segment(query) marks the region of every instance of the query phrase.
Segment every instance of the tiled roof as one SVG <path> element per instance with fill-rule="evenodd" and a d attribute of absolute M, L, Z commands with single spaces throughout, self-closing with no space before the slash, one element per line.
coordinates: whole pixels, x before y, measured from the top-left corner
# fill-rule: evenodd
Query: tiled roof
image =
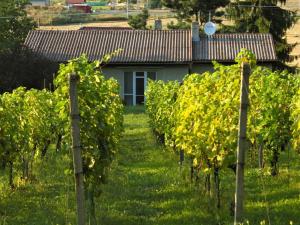
<path fill-rule="evenodd" d="M 261 62 L 264 61 L 276 61 L 277 59 L 274 46 L 273 39 L 271 34 L 245 33 L 241 33 L 239 34 L 216 34 L 210 37 L 206 36 L 200 36 L 200 42 L 197 43 L 193 42 L 193 60 L 201 62 L 216 60 L 217 61 L 225 61 L 232 62 L 243 47 L 252 51 L 256 56 L 257 60 Z"/>
<path fill-rule="evenodd" d="M 84 53 L 88 55 L 90 60 L 100 59 L 106 54 L 121 48 L 123 50 L 119 55 L 112 58 L 110 63 L 183 63 L 192 61 L 192 50 L 191 35 L 188 30 L 175 30 L 171 31 L 163 30 L 73 30 L 69 31 L 51 30 L 37 30 L 30 31 L 25 41 L 25 45 L 38 54 L 40 54 L 51 60 L 61 62 L 78 57 Z"/>
<path fill-rule="evenodd" d="M 64 31 L 58 30 L 36 30 L 29 33 L 24 44 L 35 52 L 44 56 L 51 60 L 59 62 L 64 62 L 70 59 L 78 57 L 84 53 L 88 55 L 90 60 L 100 59 L 106 54 L 121 48 L 123 51 L 117 56 L 113 57 L 110 63 L 120 64 L 135 63 L 179 63 L 200 62 L 210 62 L 213 60 L 224 62 L 232 62 L 238 53 L 242 48 L 246 48 L 254 52 L 259 62 L 270 61 L 277 61 L 272 35 L 268 34 L 253 34 L 249 33 L 233 34 L 216 34 L 211 37 L 201 36 L 198 43 L 192 41 L 190 30 L 138 30 L 116 29 L 102 29 L 75 30 Z"/>
<path fill-rule="evenodd" d="M 133 28 L 127 27 L 95 27 L 89 26 L 85 26 L 78 29 L 81 30 L 133 30 Z"/>
<path fill-rule="evenodd" d="M 67 0 L 67 4 L 81 4 L 86 2 L 86 0 Z"/>

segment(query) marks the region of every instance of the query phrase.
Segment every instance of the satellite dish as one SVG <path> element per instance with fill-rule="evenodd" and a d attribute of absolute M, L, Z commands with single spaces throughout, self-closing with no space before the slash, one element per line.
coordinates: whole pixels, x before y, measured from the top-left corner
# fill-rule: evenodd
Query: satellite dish
<path fill-rule="evenodd" d="M 216 31 L 216 25 L 212 22 L 207 22 L 204 26 L 205 35 L 206 34 L 210 36 L 213 35 Z"/>

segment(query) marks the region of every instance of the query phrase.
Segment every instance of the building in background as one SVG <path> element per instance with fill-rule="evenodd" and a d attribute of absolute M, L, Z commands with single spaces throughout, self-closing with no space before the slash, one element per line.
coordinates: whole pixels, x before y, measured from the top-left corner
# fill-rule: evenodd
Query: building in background
<path fill-rule="evenodd" d="M 85 4 L 86 2 L 86 0 L 66 0 L 66 5 L 67 5 L 70 6 L 68 5 L 81 4 Z"/>
<path fill-rule="evenodd" d="M 29 33 L 25 42 L 25 45 L 34 52 L 49 59 L 54 62 L 60 63 L 64 63 L 71 59 L 76 58 L 85 52 L 91 61 L 96 60 L 100 60 L 105 54 L 113 52 L 118 49 L 124 49 L 121 53 L 111 59 L 110 63 L 101 69 L 107 78 L 112 77 L 119 81 L 121 89 L 120 94 L 127 105 L 143 104 L 145 100 L 144 93 L 147 86 L 148 79 L 161 80 L 177 80 L 182 81 L 185 75 L 192 73 L 202 73 L 206 71 L 213 71 L 213 61 L 216 61 L 227 64 L 233 64 L 236 56 L 243 47 L 250 50 L 256 55 L 258 64 L 270 67 L 277 61 L 273 39 L 271 34 L 246 33 L 228 34 L 215 34 L 209 37 L 205 35 L 199 35 L 199 24 L 192 24 L 197 26 L 190 30 L 161 30 L 158 22 L 155 30 L 136 30 L 100 28 L 94 28 L 78 30 L 60 31 L 62 30 L 34 30 Z"/>
<path fill-rule="evenodd" d="M 49 6 L 50 4 L 50 0 L 30 0 L 31 5 L 34 6 Z"/>

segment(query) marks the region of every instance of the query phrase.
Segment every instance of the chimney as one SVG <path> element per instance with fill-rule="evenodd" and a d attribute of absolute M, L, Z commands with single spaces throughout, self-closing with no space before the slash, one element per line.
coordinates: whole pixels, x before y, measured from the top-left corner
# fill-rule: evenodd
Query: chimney
<path fill-rule="evenodd" d="M 192 41 L 198 42 L 200 41 L 199 32 L 199 22 L 195 22 L 197 21 L 193 22 L 192 23 L 191 27 L 192 33 Z"/>
<path fill-rule="evenodd" d="M 155 19 L 154 28 L 154 30 L 161 30 L 162 28 L 162 21 L 159 19 Z"/>

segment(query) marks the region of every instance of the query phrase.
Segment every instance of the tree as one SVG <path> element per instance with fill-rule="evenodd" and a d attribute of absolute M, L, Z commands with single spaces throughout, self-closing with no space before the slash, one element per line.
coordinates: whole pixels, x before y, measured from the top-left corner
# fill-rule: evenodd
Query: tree
<path fill-rule="evenodd" d="M 148 29 L 146 28 L 147 24 L 147 21 L 149 17 L 149 13 L 147 9 L 144 9 L 141 14 L 135 15 L 134 16 L 130 15 L 128 21 L 128 23 L 132 28 L 137 29 Z"/>
<path fill-rule="evenodd" d="M 0 78 L 1 82 L 0 89 L 0 93 L 8 91 L 11 91 L 19 86 L 23 86 L 29 88 L 36 88 L 38 89 L 43 88 L 45 80 L 48 88 L 53 78 L 52 75 L 56 72 L 58 68 L 58 64 L 38 55 L 27 49 L 23 47 L 24 48 L 16 48 L 11 51 L 0 52 Z"/>
<path fill-rule="evenodd" d="M 181 20 L 178 20 L 176 24 L 172 21 L 171 22 L 167 24 L 167 28 L 170 30 L 181 29 L 190 29 L 191 25 L 188 23 Z"/>
<path fill-rule="evenodd" d="M 295 45 L 291 44 L 288 44 L 285 38 L 286 31 L 296 23 L 296 13 L 292 11 L 281 8 L 278 4 L 279 3 L 283 4 L 287 1 L 283 0 L 261 0 L 241 1 L 237 0 L 232 3 L 226 8 L 226 12 L 229 18 L 233 19 L 235 23 L 233 27 L 226 27 L 225 30 L 235 32 L 267 33 L 271 33 L 274 39 L 276 51 L 278 58 L 282 63 L 293 60 L 293 59 L 289 54 L 292 50 Z"/>
<path fill-rule="evenodd" d="M 34 55 L 22 46 L 27 35 L 30 30 L 34 29 L 36 25 L 32 19 L 28 17 L 25 8 L 29 4 L 29 0 L 1 0 L 0 9 L 0 73 L 1 85 L 0 92 L 13 90 L 13 89 L 23 85 L 29 88 L 36 87 L 42 87 L 43 83 L 43 75 L 48 74 L 50 69 L 46 63 L 46 60 Z"/>
<path fill-rule="evenodd" d="M 212 16 L 220 16 L 223 14 L 222 11 L 216 11 L 221 7 L 225 7 L 228 3 L 229 5 L 230 0 L 163 0 L 163 5 L 170 8 L 175 10 L 178 19 L 185 19 L 189 20 L 192 16 L 195 16 L 196 21 L 198 21 L 202 24 L 206 22 L 208 20 L 209 12 L 210 12 Z M 222 22 L 219 20 L 215 19 L 215 22 Z"/>
<path fill-rule="evenodd" d="M 150 0 L 149 5 L 148 7 L 152 9 L 157 8 L 161 8 L 162 4 L 162 1 L 160 0 Z"/>
<path fill-rule="evenodd" d="M 29 4 L 29 0 L 1 0 L 0 9 L 0 51 L 10 49 L 14 49 L 21 45 L 24 41 L 29 31 L 36 27 L 34 22 L 31 18 L 27 17 L 27 12 L 26 14 L 25 7 Z"/>

